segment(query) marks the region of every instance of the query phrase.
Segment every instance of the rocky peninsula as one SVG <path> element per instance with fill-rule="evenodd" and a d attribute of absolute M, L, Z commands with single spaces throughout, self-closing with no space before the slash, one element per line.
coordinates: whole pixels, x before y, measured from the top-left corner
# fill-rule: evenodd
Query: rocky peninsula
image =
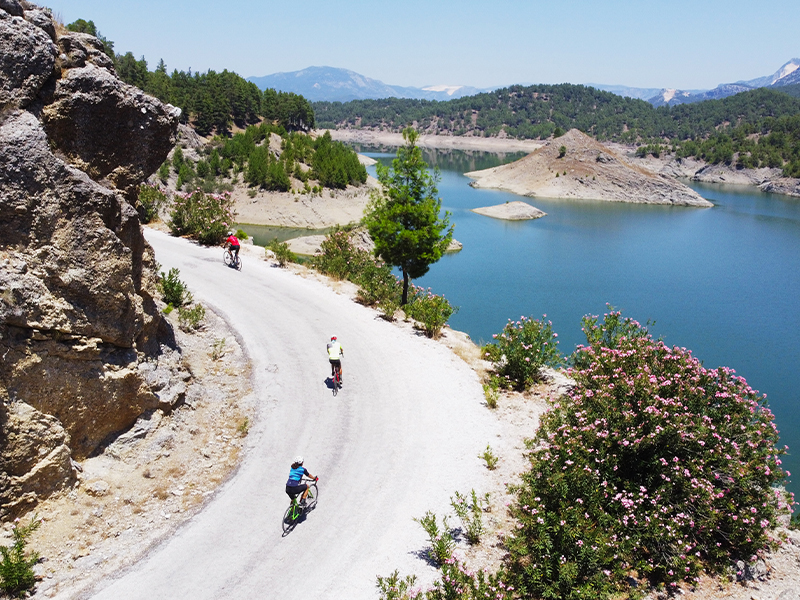
<path fill-rule="evenodd" d="M 574 128 L 563 136 L 550 140 L 543 146 L 522 159 L 510 164 L 465 174 L 475 180 L 470 185 L 477 188 L 489 188 L 500 189 L 524 196 L 563 199 L 586 199 L 621 202 L 709 207 L 711 203 L 689 188 L 675 179 L 658 174 L 631 163 L 626 158 Z"/>

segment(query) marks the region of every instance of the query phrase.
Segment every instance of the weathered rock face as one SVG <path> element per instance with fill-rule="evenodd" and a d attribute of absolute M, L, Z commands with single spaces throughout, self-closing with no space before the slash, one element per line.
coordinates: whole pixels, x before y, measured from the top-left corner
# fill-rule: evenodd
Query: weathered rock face
<path fill-rule="evenodd" d="M 475 180 L 471 185 L 475 187 L 504 189 L 524 196 L 569 199 L 588 199 L 635 203 L 663 204 L 708 207 L 713 205 L 685 185 L 675 180 L 653 172 L 628 162 L 624 157 L 574 128 L 563 136 L 550 141 L 526 157 L 508 165 L 466 174 Z"/>
<path fill-rule="evenodd" d="M 56 28 L 48 12 L 23 1 L 0 0 L 0 356 L 0 517 L 17 513 L 75 479 L 73 462 L 96 452 L 110 437 L 130 427 L 144 411 L 167 407 L 158 390 L 176 389 L 168 380 L 178 380 L 173 351 L 159 368 L 168 346 L 174 344 L 171 330 L 156 307 L 155 259 L 144 238 L 133 202 L 137 186 L 166 158 L 177 129 L 177 110 L 120 81 L 97 39 L 83 34 L 65 34 L 56 40 Z M 170 394 L 171 402 L 180 402 L 181 394 Z"/>

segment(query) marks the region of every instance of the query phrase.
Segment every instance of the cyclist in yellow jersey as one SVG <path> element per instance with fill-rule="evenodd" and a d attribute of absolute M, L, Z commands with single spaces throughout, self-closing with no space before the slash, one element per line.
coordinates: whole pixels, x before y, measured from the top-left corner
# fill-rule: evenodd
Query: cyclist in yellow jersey
<path fill-rule="evenodd" d="M 335 368 L 338 367 L 340 374 L 340 385 L 341 383 L 341 378 L 342 370 L 341 359 L 343 355 L 343 349 L 336 336 L 332 336 L 330 341 L 327 345 L 327 349 L 330 365 L 331 363 L 331 373 L 332 379 L 335 375 Z"/>

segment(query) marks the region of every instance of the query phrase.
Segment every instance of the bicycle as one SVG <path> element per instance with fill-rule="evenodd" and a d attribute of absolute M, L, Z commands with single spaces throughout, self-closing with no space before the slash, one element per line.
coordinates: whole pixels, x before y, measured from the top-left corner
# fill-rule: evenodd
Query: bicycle
<path fill-rule="evenodd" d="M 229 267 L 234 268 L 237 270 L 241 271 L 242 265 L 242 261 L 238 254 L 235 254 L 230 251 L 230 249 L 226 249 L 223 256 L 224 263 Z"/>
<path fill-rule="evenodd" d="M 308 486 L 308 493 L 306 497 L 306 501 L 304 505 L 299 502 L 298 498 L 301 494 L 292 498 L 289 506 L 284 515 L 282 523 L 284 535 L 290 533 L 301 519 L 308 513 L 316 508 L 318 497 L 318 488 L 316 479 L 303 478 L 301 481 L 310 482 Z"/>
<path fill-rule="evenodd" d="M 332 378 L 333 390 L 333 394 L 335 397 L 338 393 L 338 389 L 340 389 L 342 385 L 341 372 L 341 364 L 335 364 L 334 367 L 334 374 Z"/>

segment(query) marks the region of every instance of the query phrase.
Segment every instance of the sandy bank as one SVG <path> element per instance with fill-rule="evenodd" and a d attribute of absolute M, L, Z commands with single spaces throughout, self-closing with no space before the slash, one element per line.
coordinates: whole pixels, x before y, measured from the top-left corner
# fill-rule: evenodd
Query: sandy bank
<path fill-rule="evenodd" d="M 421 135 L 417 143 L 419 147 L 428 148 L 475 150 L 501 153 L 506 152 L 531 152 L 542 146 L 544 142 L 536 140 L 519 140 L 508 138 L 490 138 L 426 135 Z M 361 130 L 329 130 L 333 139 L 347 143 L 356 143 L 378 146 L 382 145 L 399 147 L 405 144 L 401 134 L 397 133 Z"/>

